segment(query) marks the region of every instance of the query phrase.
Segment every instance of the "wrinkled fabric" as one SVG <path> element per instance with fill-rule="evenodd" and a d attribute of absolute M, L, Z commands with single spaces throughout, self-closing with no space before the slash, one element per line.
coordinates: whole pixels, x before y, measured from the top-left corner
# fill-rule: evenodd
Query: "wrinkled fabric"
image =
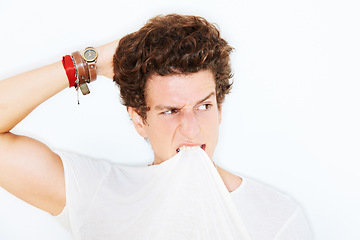
<path fill-rule="evenodd" d="M 201 148 L 190 151 L 181 151 L 172 158 L 158 165 L 147 167 L 128 167 L 109 164 L 105 166 L 102 164 L 104 174 L 100 176 L 92 176 L 95 178 L 87 183 L 82 180 L 81 174 L 77 173 L 65 176 L 67 184 L 73 182 L 71 186 L 67 186 L 67 207 L 67 213 L 69 218 L 74 239 L 136 239 L 140 240 L 147 239 L 171 240 L 182 239 L 227 239 L 248 240 L 250 239 L 239 213 L 227 189 L 209 157 Z M 84 184 L 92 184 L 91 191 L 82 189 Z M 76 175 L 78 179 L 68 179 Z M 74 163 L 65 163 L 64 168 L 68 168 L 65 164 L 78 164 Z"/>

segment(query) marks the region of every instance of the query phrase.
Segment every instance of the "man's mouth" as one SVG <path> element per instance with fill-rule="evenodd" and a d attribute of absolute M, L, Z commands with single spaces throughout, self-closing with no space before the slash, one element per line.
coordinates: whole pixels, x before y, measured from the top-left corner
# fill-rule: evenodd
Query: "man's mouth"
<path fill-rule="evenodd" d="M 177 153 L 181 151 L 191 151 L 196 149 L 200 147 L 202 149 L 205 151 L 206 145 L 207 144 L 201 144 L 203 145 L 191 146 L 181 146 L 180 148 L 176 149 L 176 151 Z"/>

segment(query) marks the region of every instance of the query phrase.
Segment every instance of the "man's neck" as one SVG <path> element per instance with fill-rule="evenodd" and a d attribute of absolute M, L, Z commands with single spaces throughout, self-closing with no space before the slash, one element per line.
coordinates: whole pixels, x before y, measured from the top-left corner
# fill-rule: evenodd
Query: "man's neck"
<path fill-rule="evenodd" d="M 217 170 L 223 181 L 229 192 L 231 192 L 235 190 L 240 186 L 242 182 L 242 178 L 235 175 L 217 166 Z"/>

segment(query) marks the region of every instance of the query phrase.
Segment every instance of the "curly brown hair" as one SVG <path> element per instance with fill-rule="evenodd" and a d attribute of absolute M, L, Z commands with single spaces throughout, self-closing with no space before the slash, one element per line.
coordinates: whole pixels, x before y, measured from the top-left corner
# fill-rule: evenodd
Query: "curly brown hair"
<path fill-rule="evenodd" d="M 165 76 L 175 74 L 186 74 L 195 73 L 201 70 L 209 70 L 213 73 L 216 85 L 216 96 L 219 109 L 220 109 L 225 97 L 230 91 L 232 84 L 230 81 L 232 75 L 229 56 L 233 49 L 225 40 L 220 37 L 220 33 L 216 26 L 210 23 L 202 17 L 171 14 L 166 16 L 160 15 L 151 19 L 138 31 L 127 35 L 121 39 L 113 59 L 114 67 L 114 81 L 118 84 L 123 104 L 128 107 L 133 107 L 145 122 L 146 120 L 146 113 L 150 110 L 146 103 L 146 88 L 147 80 L 154 74 Z"/>

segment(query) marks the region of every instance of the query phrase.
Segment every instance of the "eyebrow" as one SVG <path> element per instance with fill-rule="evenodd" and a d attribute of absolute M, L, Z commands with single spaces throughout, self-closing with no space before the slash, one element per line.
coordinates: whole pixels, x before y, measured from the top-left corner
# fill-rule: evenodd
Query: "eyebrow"
<path fill-rule="evenodd" d="M 174 109 L 179 109 L 179 107 L 162 105 L 157 105 L 153 108 L 157 111 L 169 110 Z M 213 96 L 215 96 L 215 91 L 212 92 L 208 95 L 196 103 L 196 105 L 197 105 L 207 100 Z"/>

